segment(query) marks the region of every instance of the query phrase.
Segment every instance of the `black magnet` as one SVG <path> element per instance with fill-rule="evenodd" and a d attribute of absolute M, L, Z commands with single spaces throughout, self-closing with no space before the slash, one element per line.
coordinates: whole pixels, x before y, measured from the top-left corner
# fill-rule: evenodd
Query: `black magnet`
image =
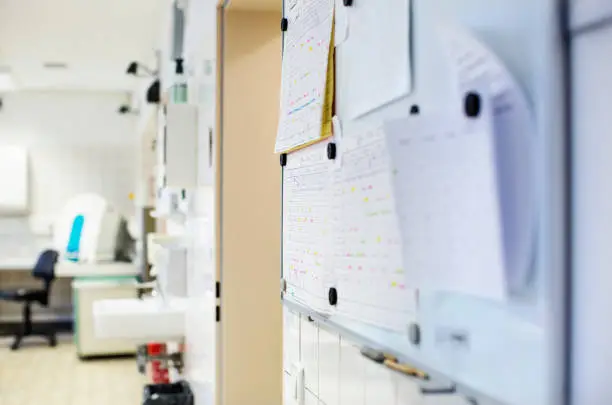
<path fill-rule="evenodd" d="M 468 92 L 465 97 L 464 101 L 464 105 L 465 115 L 472 118 L 476 117 L 480 114 L 481 106 L 481 99 L 479 94 L 472 92 Z"/>
<path fill-rule="evenodd" d="M 419 345 L 421 340 L 421 333 L 419 325 L 415 323 L 413 323 L 409 325 L 408 332 L 410 341 L 415 345 Z"/>
<path fill-rule="evenodd" d="M 418 105 L 414 104 L 416 105 L 412 105 L 410 109 L 410 115 L 418 115 L 420 113 L 420 109 Z"/>
<path fill-rule="evenodd" d="M 329 289 L 328 296 L 329 304 L 333 306 L 337 305 L 338 299 L 337 289 L 334 287 L 333 287 Z"/>
<path fill-rule="evenodd" d="M 352 0 L 343 0 L 343 2 L 344 6 L 348 7 L 352 6 L 353 2 Z"/>
<path fill-rule="evenodd" d="M 287 162 L 287 155 L 286 153 L 282 153 L 280 156 L 280 163 L 281 167 L 282 167 L 286 166 Z"/>
<path fill-rule="evenodd" d="M 288 27 L 288 20 L 286 18 L 282 18 L 281 21 L 281 31 L 283 32 L 287 31 Z"/>
<path fill-rule="evenodd" d="M 332 142 L 327 145 L 327 156 L 329 160 L 334 160 L 336 157 L 336 144 Z"/>

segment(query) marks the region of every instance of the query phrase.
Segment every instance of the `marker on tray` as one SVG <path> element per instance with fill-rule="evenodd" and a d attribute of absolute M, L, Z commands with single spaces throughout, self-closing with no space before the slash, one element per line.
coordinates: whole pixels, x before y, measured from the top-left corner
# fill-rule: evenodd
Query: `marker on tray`
<path fill-rule="evenodd" d="M 395 371 L 406 375 L 424 380 L 429 380 L 428 374 L 409 365 L 399 363 L 396 357 L 374 349 L 366 347 L 363 347 L 360 352 L 364 356 L 371 360 L 383 365 Z"/>

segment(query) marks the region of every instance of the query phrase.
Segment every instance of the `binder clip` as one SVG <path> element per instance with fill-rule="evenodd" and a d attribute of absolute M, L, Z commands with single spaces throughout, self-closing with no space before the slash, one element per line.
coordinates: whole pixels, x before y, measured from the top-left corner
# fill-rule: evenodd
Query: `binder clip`
<path fill-rule="evenodd" d="M 338 296 L 337 289 L 334 287 L 333 287 L 329 289 L 328 294 L 328 300 L 330 305 L 332 306 L 336 306 L 338 301 Z"/>
<path fill-rule="evenodd" d="M 329 160 L 333 160 L 335 159 L 337 155 L 337 151 L 336 144 L 332 142 L 327 145 L 327 156 Z"/>
<path fill-rule="evenodd" d="M 352 6 L 353 2 L 353 0 L 343 0 L 343 2 L 344 6 L 348 7 Z"/>
<path fill-rule="evenodd" d="M 281 167 L 282 167 L 286 166 L 287 162 L 287 155 L 286 153 L 282 153 L 280 156 L 280 163 Z"/>
<path fill-rule="evenodd" d="M 282 32 L 286 32 L 288 28 L 288 22 L 287 18 L 282 18 L 281 21 L 281 30 Z"/>
<path fill-rule="evenodd" d="M 464 111 L 466 116 L 471 118 L 475 118 L 480 114 L 481 106 L 481 102 L 480 95 L 474 92 L 468 92 L 465 97 L 464 102 Z"/>
<path fill-rule="evenodd" d="M 410 115 L 418 115 L 420 113 L 420 109 L 418 105 L 415 104 L 410 107 Z"/>
<path fill-rule="evenodd" d="M 287 283 L 285 279 L 281 279 L 280 282 L 280 284 L 281 298 L 286 291 L 287 287 Z"/>

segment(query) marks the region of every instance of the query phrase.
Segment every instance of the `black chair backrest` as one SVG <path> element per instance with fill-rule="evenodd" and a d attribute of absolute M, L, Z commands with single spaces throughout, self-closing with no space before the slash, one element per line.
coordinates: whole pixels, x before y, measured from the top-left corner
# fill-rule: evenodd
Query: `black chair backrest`
<path fill-rule="evenodd" d="M 32 275 L 35 278 L 42 279 L 45 284 L 45 289 L 49 289 L 51 283 L 55 278 L 55 265 L 58 260 L 58 252 L 54 250 L 49 250 L 44 251 L 40 254 L 33 270 Z"/>

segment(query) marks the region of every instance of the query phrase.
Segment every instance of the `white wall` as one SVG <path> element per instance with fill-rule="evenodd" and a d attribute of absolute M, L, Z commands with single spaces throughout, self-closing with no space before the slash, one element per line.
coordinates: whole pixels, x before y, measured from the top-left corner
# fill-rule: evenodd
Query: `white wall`
<path fill-rule="evenodd" d="M 24 145 L 29 148 L 30 174 L 31 216 L 35 219 L 45 219 L 56 214 L 68 198 L 80 192 L 97 192 L 107 198 L 119 209 L 126 214 L 131 212 L 131 204 L 128 198 L 129 193 L 134 191 L 136 163 L 134 159 L 136 148 L 136 135 L 134 129 L 137 118 L 132 115 L 118 115 L 118 106 L 126 101 L 126 96 L 118 94 L 68 92 L 26 93 L 3 95 L 3 107 L 0 111 L 0 143 Z"/>

